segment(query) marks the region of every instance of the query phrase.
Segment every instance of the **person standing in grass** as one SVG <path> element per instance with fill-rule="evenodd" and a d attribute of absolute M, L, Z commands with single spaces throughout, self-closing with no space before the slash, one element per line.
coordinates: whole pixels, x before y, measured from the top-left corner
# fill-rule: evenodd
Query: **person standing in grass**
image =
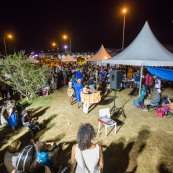
<path fill-rule="evenodd" d="M 81 106 L 80 104 L 81 102 L 81 97 L 80 93 L 82 88 L 83 88 L 83 85 L 81 83 L 81 79 L 78 79 L 76 84 L 74 85 L 75 93 L 76 100 L 78 104 L 78 110 Z"/>
<path fill-rule="evenodd" d="M 63 83 L 65 87 L 67 84 L 67 71 L 66 73 L 65 68 L 62 73 L 63 75 Z"/>
<path fill-rule="evenodd" d="M 79 128 L 77 135 L 77 144 L 73 145 L 71 155 L 70 173 L 100 173 L 103 169 L 104 165 L 103 156 L 103 152 L 101 146 L 98 145 L 91 142 L 96 136 L 96 133 L 92 125 L 88 123 L 84 124 L 82 124 Z"/>
<path fill-rule="evenodd" d="M 67 93 L 70 99 L 69 98 L 69 103 L 72 105 L 74 94 L 74 88 L 72 86 L 72 78 L 68 84 L 68 88 Z"/>

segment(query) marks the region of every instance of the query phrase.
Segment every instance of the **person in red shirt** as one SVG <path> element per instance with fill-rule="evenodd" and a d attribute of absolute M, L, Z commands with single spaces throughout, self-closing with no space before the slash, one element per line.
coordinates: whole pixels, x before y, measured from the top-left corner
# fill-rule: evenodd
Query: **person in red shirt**
<path fill-rule="evenodd" d="M 150 92 L 152 81 L 152 77 L 148 72 L 145 77 L 145 85 L 147 93 L 151 93 Z"/>

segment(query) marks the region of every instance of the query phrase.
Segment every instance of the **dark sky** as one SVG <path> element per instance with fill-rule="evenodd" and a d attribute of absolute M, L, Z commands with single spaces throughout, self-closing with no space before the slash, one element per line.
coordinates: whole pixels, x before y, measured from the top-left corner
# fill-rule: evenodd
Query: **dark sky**
<path fill-rule="evenodd" d="M 120 11 L 124 5 L 128 10 L 126 17 L 125 38 L 125 46 L 129 45 L 141 30 L 146 20 L 148 21 L 152 31 L 160 42 L 166 44 L 173 44 L 173 4 L 172 0 L 46 0 L 1 0 L 0 23 L 0 33 L 1 37 L 0 50 L 3 54 L 4 51 L 3 38 L 5 34 L 9 32 L 14 34 L 14 40 L 12 41 L 6 40 L 7 44 L 7 49 L 10 53 L 15 44 L 16 51 L 24 50 L 28 53 L 32 51 L 38 52 L 43 50 L 45 52 L 49 49 L 51 49 L 51 41 L 57 41 L 61 51 L 64 43 L 61 37 L 64 32 L 70 35 L 72 42 L 72 51 L 97 51 L 102 44 L 107 48 L 121 48 L 122 42 L 122 38 L 123 16 Z"/>

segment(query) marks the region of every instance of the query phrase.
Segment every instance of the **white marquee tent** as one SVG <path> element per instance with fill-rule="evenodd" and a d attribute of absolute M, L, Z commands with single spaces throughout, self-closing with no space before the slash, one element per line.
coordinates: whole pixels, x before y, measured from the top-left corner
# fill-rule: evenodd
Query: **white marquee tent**
<path fill-rule="evenodd" d="M 173 66 L 173 54 L 161 45 L 152 32 L 148 24 L 148 22 L 147 21 L 141 31 L 132 43 L 123 51 L 110 59 L 106 60 L 102 60 L 103 63 L 118 64 L 132 65 L 141 66 Z"/>
<path fill-rule="evenodd" d="M 77 61 L 77 60 L 73 58 L 68 54 L 65 58 L 62 59 L 63 62 L 73 62 Z"/>
<path fill-rule="evenodd" d="M 173 66 L 173 54 L 161 45 L 152 32 L 148 24 L 148 22 L 147 21 L 138 35 L 130 45 L 123 51 L 110 59 L 106 60 L 102 60 L 102 63 L 118 64 L 131 65 L 141 66 L 141 75 L 140 86 L 139 95 L 140 97 L 140 93 L 142 80 L 143 66 Z"/>
<path fill-rule="evenodd" d="M 105 60 L 110 58 L 112 57 L 108 54 L 103 45 L 102 45 L 97 53 L 91 58 L 87 59 L 87 61 L 96 61 L 98 66 L 99 65 L 101 64 L 101 60 Z"/>

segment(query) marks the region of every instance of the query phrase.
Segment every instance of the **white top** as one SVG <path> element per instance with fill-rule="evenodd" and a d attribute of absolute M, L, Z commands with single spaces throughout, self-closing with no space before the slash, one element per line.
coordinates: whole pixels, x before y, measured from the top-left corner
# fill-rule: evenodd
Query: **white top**
<path fill-rule="evenodd" d="M 157 83 L 155 83 L 155 88 L 160 89 L 161 87 L 161 80 L 159 79 L 157 79 Z"/>
<path fill-rule="evenodd" d="M 82 91 L 83 91 L 84 94 L 88 94 L 89 93 L 87 89 L 84 87 Z"/>
<path fill-rule="evenodd" d="M 72 82 L 71 81 L 68 83 L 68 87 L 71 88 L 72 88 Z"/>
<path fill-rule="evenodd" d="M 18 153 L 9 153 L 7 150 L 4 157 L 4 163 L 9 173 L 10 173 L 15 169 L 17 157 L 18 155 Z"/>
<path fill-rule="evenodd" d="M 86 163 L 88 170 L 89 168 L 89 173 L 97 173 L 100 171 L 96 171 L 98 168 L 98 164 L 100 156 L 99 155 L 99 146 L 97 143 L 95 148 L 85 150 L 81 152 L 81 150 L 78 147 L 78 143 L 76 146 L 75 154 L 75 158 L 77 162 L 77 166 L 75 172 L 76 173 L 88 173 L 88 172 L 85 168 L 85 172 L 84 169 L 85 165 Z M 84 159 L 85 160 L 85 164 L 83 162 L 83 160 Z M 83 156 L 83 159 L 82 159 L 82 155 L 84 155 Z M 81 153 L 83 154 L 81 155 Z"/>

